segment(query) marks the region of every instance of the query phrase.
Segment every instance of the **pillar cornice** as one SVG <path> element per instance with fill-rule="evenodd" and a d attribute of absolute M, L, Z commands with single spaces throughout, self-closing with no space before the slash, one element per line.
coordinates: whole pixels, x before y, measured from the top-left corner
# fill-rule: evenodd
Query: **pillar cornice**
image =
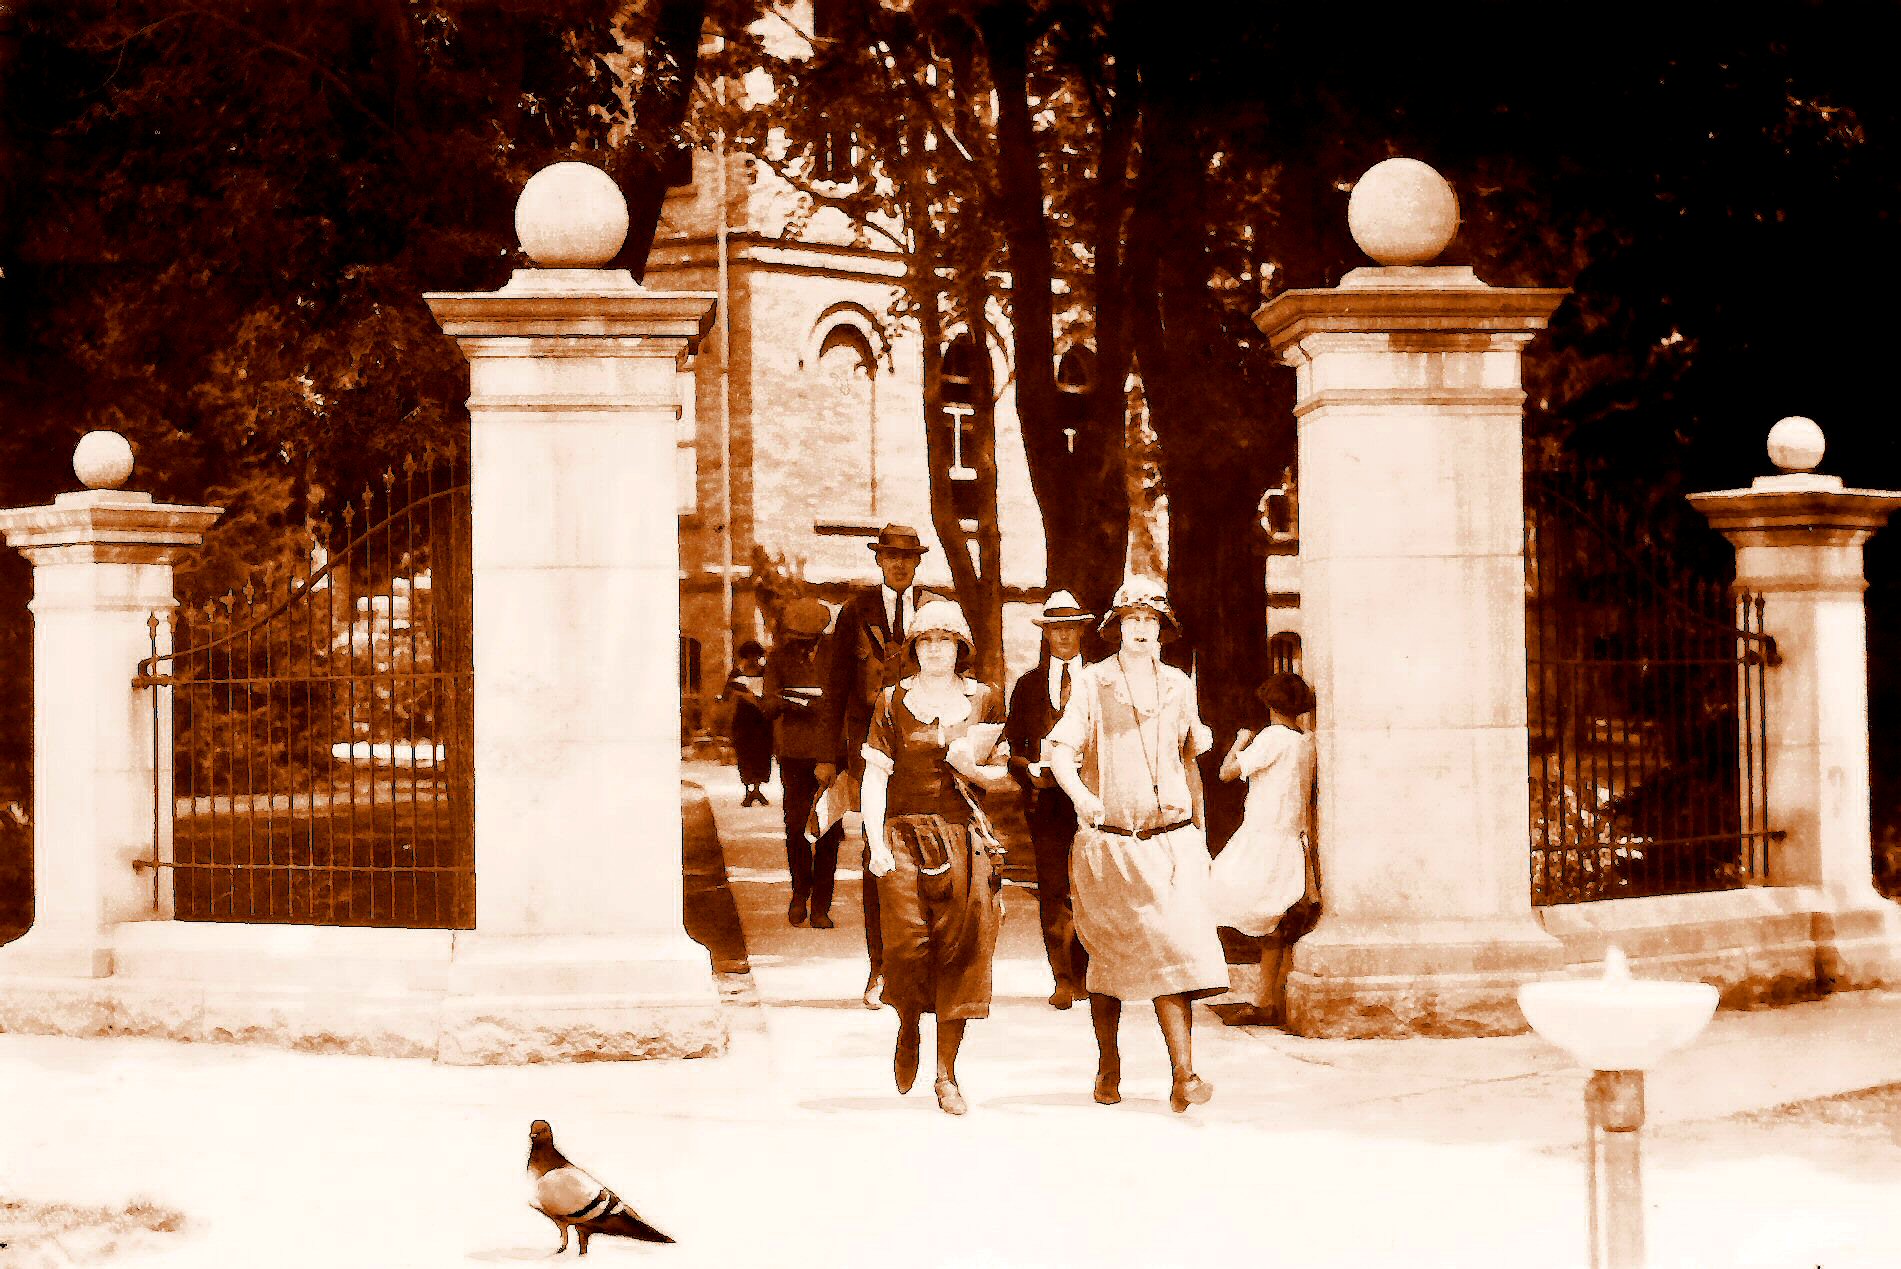
<path fill-rule="evenodd" d="M 1810 476 L 1759 477 L 1750 488 L 1690 494 L 1687 500 L 1708 519 L 1712 526 L 1739 545 L 1805 546 L 1857 544 L 1885 525 L 1896 508 L 1901 508 L 1901 491 L 1845 489 L 1836 478 Z"/>
<path fill-rule="evenodd" d="M 424 297 L 445 333 L 457 338 L 470 355 L 520 355 L 519 346 L 500 342 L 504 340 L 586 338 L 587 350 L 572 355 L 596 356 L 617 351 L 629 356 L 668 355 L 684 350 L 690 356 L 712 326 L 716 296 L 710 293 L 656 291 L 640 286 L 626 270 L 562 269 L 558 270 L 519 270 L 501 291 L 478 293 L 427 293 Z M 619 349 L 607 341 L 624 341 Z"/>
<path fill-rule="evenodd" d="M 1437 337 L 1487 335 L 1531 337 L 1546 327 L 1550 316 L 1569 293 L 1565 289 L 1495 288 L 1475 280 L 1468 269 L 1429 267 L 1425 268 L 1373 268 L 1357 270 L 1337 288 L 1291 290 L 1265 303 L 1253 319 L 1279 355 L 1315 334 L 1408 333 L 1428 338 L 1407 351 L 1439 351 Z"/>
<path fill-rule="evenodd" d="M 182 550 L 202 544 L 204 532 L 223 514 L 224 507 L 157 503 L 147 494 L 108 490 L 89 490 L 60 494 L 51 505 L 0 511 L 0 530 L 7 544 L 20 550 L 37 564 L 90 562 L 140 564 L 173 562 Z"/>

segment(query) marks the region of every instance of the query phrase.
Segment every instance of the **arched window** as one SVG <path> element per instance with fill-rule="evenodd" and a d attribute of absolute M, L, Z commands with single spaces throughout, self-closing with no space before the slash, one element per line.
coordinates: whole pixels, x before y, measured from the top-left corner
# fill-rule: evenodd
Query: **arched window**
<path fill-rule="evenodd" d="M 868 514 L 875 516 L 879 513 L 879 434 L 876 357 L 863 331 L 853 324 L 841 323 L 828 330 L 820 345 L 818 357 L 819 373 L 840 417 L 849 419 L 863 438 L 866 456 Z"/>

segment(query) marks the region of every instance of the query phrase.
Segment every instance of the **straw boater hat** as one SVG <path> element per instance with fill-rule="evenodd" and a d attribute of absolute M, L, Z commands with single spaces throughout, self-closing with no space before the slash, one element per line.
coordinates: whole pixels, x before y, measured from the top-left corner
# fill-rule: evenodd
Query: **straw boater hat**
<path fill-rule="evenodd" d="M 948 633 L 958 639 L 968 652 L 974 652 L 974 640 L 966 619 L 959 605 L 953 601 L 940 597 L 934 597 L 920 604 L 905 634 L 906 648 L 913 649 L 917 639 L 928 633 Z"/>
<path fill-rule="evenodd" d="M 892 523 L 884 526 L 876 540 L 867 543 L 868 548 L 877 553 L 889 552 L 921 556 L 928 553 L 930 548 L 923 543 L 916 529 L 910 526 Z"/>
<path fill-rule="evenodd" d="M 1099 633 L 1107 632 L 1109 624 L 1132 612 L 1152 612 L 1164 622 L 1160 637 L 1167 640 L 1179 632 L 1179 624 L 1169 605 L 1165 589 L 1159 581 L 1140 575 L 1128 577 L 1115 593 L 1109 611 L 1103 618 L 1099 626 Z"/>
<path fill-rule="evenodd" d="M 1062 589 L 1050 595 L 1044 602 L 1040 614 L 1032 618 L 1033 623 L 1041 627 L 1088 622 L 1094 620 L 1094 614 L 1081 607 L 1071 592 Z"/>

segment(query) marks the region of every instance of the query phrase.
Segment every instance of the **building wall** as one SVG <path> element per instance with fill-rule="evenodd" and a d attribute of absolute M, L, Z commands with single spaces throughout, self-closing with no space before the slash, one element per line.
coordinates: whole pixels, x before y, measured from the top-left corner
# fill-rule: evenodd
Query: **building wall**
<path fill-rule="evenodd" d="M 797 241 L 779 237 L 790 209 L 785 192 L 752 180 L 745 159 L 731 159 L 728 171 L 727 306 L 694 366 L 693 506 L 681 515 L 682 637 L 700 641 L 703 691 L 714 695 L 725 677 L 724 508 L 726 452 L 731 451 L 733 643 L 760 634 L 747 575 L 755 544 L 785 559 L 835 605 L 851 585 L 871 583 L 878 576 L 867 543 L 887 521 L 912 524 L 933 548 L 919 569 L 922 584 L 948 589 L 951 575 L 931 524 L 923 420 L 921 345 L 913 328 L 887 329 L 901 263 L 892 255 L 851 241 L 843 222 L 816 216 Z M 1035 661 L 1038 633 L 1029 620 L 1043 591 L 1044 539 L 1024 457 L 1013 392 L 1007 387 L 996 408 L 1000 519 L 1006 599 L 1005 656 L 1013 675 Z M 670 193 L 645 279 L 655 289 L 718 291 L 716 158 L 697 153 L 695 182 Z M 722 378 L 731 419 L 722 439 Z M 1009 365 L 999 362 L 999 383 L 1008 382 Z M 730 324 L 730 354 L 722 337 Z"/>

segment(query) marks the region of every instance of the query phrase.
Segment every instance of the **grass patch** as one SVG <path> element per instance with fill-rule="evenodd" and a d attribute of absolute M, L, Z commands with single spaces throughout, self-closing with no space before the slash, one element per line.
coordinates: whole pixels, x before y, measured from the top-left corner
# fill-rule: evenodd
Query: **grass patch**
<path fill-rule="evenodd" d="M 184 1228 L 183 1214 L 139 1198 L 118 1207 L 90 1207 L 71 1204 L 22 1201 L 0 1198 L 0 1262 L 12 1269 L 26 1269 L 98 1262 L 149 1241 L 154 1234 L 175 1234 Z"/>

